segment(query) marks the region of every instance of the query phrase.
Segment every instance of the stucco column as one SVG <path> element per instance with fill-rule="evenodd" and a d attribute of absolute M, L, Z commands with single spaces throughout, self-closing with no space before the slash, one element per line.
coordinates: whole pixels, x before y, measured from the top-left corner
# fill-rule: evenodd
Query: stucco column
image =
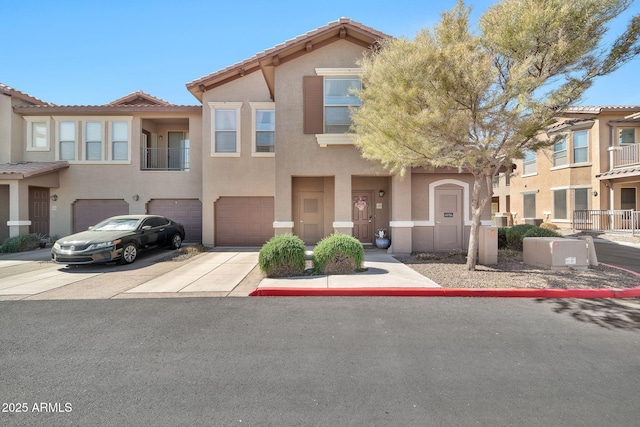
<path fill-rule="evenodd" d="M 9 236 L 14 237 L 23 234 L 28 234 L 31 223 L 29 219 L 28 200 L 28 185 L 20 185 L 20 181 L 11 181 L 9 184 L 9 203 L 10 207 L 9 212 L 9 221 L 6 223 L 9 228 Z"/>
<path fill-rule="evenodd" d="M 391 182 L 392 188 L 391 194 L 392 212 L 390 224 L 391 232 L 390 231 L 391 245 L 388 252 L 397 254 L 402 253 L 412 253 L 412 233 L 413 225 L 411 209 L 411 197 L 412 193 L 411 182 L 411 171 L 407 171 L 403 178 L 398 174 L 394 175 Z"/>
<path fill-rule="evenodd" d="M 335 176 L 335 192 L 334 201 L 335 203 L 333 228 L 335 233 L 341 233 L 351 235 L 353 234 L 352 207 L 352 191 L 351 174 L 340 174 Z"/>
<path fill-rule="evenodd" d="M 274 208 L 275 209 L 273 226 L 275 235 L 290 233 L 293 233 L 294 221 L 293 223 L 292 190 L 292 180 L 289 175 L 277 176 L 276 177 Z"/>

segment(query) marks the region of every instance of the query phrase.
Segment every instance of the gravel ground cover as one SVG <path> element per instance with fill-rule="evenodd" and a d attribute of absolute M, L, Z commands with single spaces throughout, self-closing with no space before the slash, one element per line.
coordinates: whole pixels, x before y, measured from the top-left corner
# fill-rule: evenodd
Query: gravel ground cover
<path fill-rule="evenodd" d="M 499 250 L 498 264 L 493 266 L 478 265 L 476 271 L 468 271 L 465 266 L 466 260 L 466 251 L 455 251 L 447 253 L 419 253 L 406 257 L 397 257 L 401 262 L 446 288 L 526 288 L 549 289 L 590 289 L 613 288 L 631 288 L 640 286 L 640 277 L 615 268 L 600 265 L 596 267 L 591 267 L 586 271 L 579 271 L 573 270 L 560 272 L 548 270 L 524 264 L 522 260 L 522 253 L 508 250 Z M 619 242 L 634 243 L 640 243 L 640 237 L 613 235 L 597 235 L 598 238 Z"/>

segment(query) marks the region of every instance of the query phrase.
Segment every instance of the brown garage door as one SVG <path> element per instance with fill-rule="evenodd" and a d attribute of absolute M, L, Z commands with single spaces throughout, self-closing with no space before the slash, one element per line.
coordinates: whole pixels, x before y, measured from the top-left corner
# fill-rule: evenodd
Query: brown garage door
<path fill-rule="evenodd" d="M 221 197 L 215 204 L 215 246 L 261 246 L 274 235 L 273 227 L 274 215 L 274 197 Z"/>
<path fill-rule="evenodd" d="M 103 220 L 112 216 L 129 214 L 129 204 L 124 200 L 88 199 L 80 199 L 73 203 L 73 233 L 87 230 L 89 226 L 92 226 Z"/>
<path fill-rule="evenodd" d="M 202 203 L 196 199 L 152 199 L 147 206 L 147 210 L 149 214 L 165 216 L 182 224 L 185 228 L 185 241 L 190 242 L 202 242 Z"/>

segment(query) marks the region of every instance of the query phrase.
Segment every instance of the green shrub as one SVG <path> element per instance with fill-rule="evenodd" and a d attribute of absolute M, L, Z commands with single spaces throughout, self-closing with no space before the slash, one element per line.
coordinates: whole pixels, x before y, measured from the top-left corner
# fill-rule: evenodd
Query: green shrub
<path fill-rule="evenodd" d="M 302 275 L 305 268 L 305 247 L 304 243 L 299 237 L 292 234 L 281 234 L 273 237 L 261 248 L 258 261 L 260 269 L 269 277 L 282 277 Z"/>
<path fill-rule="evenodd" d="M 321 240 L 314 249 L 313 256 L 313 268 L 315 274 L 343 274 L 352 273 L 362 268 L 364 260 L 364 249 L 360 241 L 353 237 L 345 234 L 335 233 Z"/>
<path fill-rule="evenodd" d="M 559 227 L 554 224 L 550 223 L 543 223 L 539 226 L 542 228 L 552 230 L 558 230 Z"/>
<path fill-rule="evenodd" d="M 562 235 L 553 230 L 540 227 L 534 227 L 526 232 L 523 237 L 523 238 L 530 237 L 563 237 Z"/>
<path fill-rule="evenodd" d="M 40 243 L 40 238 L 38 234 L 33 233 L 29 234 L 21 235 L 9 238 L 0 246 L 0 253 L 11 253 L 22 252 L 32 250 L 38 248 Z"/>
<path fill-rule="evenodd" d="M 509 228 L 506 232 L 507 244 L 507 248 L 519 251 L 522 251 L 522 240 L 525 233 L 536 226 L 529 224 L 519 224 Z"/>
<path fill-rule="evenodd" d="M 499 227 L 498 230 L 498 247 L 499 249 L 503 249 L 507 247 L 507 233 L 508 227 Z"/>

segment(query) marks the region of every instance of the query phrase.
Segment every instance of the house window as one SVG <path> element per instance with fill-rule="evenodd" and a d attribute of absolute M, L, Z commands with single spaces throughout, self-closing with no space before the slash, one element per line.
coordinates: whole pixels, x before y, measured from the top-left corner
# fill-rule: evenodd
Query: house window
<path fill-rule="evenodd" d="M 619 145 L 634 144 L 635 142 L 635 128 L 622 128 L 620 129 L 619 130 Z"/>
<path fill-rule="evenodd" d="M 588 201 L 589 199 L 589 189 L 587 188 L 574 189 L 574 210 L 589 210 L 589 205 Z"/>
<path fill-rule="evenodd" d="M 523 218 L 535 218 L 536 214 L 536 199 L 535 194 L 524 194 L 523 197 Z"/>
<path fill-rule="evenodd" d="M 559 140 L 554 144 L 553 161 L 553 166 L 559 166 L 567 164 L 567 154 L 566 139 L 564 138 Z"/>
<path fill-rule="evenodd" d="M 252 126 L 252 155 L 257 156 L 272 156 L 275 151 L 275 103 L 251 103 L 253 121 Z"/>
<path fill-rule="evenodd" d="M 29 117 L 24 119 L 27 121 L 27 140 L 26 151 L 49 151 L 49 122 L 48 118 L 40 117 Z"/>
<path fill-rule="evenodd" d="M 523 175 L 528 175 L 536 173 L 536 153 L 532 151 L 528 151 L 524 153 L 523 166 Z"/>
<path fill-rule="evenodd" d="M 341 133 L 349 133 L 351 125 L 350 108 L 352 108 L 360 106 L 360 98 L 353 92 L 361 90 L 361 81 L 359 77 L 325 77 L 324 82 L 324 133 L 334 134 Z"/>
<path fill-rule="evenodd" d="M 129 156 L 129 128 L 127 122 L 112 122 L 112 160 L 128 160 Z"/>
<path fill-rule="evenodd" d="M 242 103 L 211 102 L 209 105 L 212 109 L 212 135 L 213 139 L 212 148 L 212 156 L 239 156 L 240 152 L 240 110 Z"/>
<path fill-rule="evenodd" d="M 76 122 L 70 122 L 66 121 L 64 122 L 59 122 L 59 160 L 76 160 Z"/>
<path fill-rule="evenodd" d="M 554 197 L 554 219 L 567 219 L 567 192 L 566 188 L 561 190 L 557 190 L 553 191 Z"/>
<path fill-rule="evenodd" d="M 580 163 L 588 161 L 588 130 L 583 130 L 585 131 L 574 132 L 573 137 L 573 152 L 574 156 L 573 163 Z"/>
<path fill-rule="evenodd" d="M 86 130 L 85 135 L 86 143 L 86 160 L 102 160 L 102 122 L 87 122 L 85 128 Z"/>

